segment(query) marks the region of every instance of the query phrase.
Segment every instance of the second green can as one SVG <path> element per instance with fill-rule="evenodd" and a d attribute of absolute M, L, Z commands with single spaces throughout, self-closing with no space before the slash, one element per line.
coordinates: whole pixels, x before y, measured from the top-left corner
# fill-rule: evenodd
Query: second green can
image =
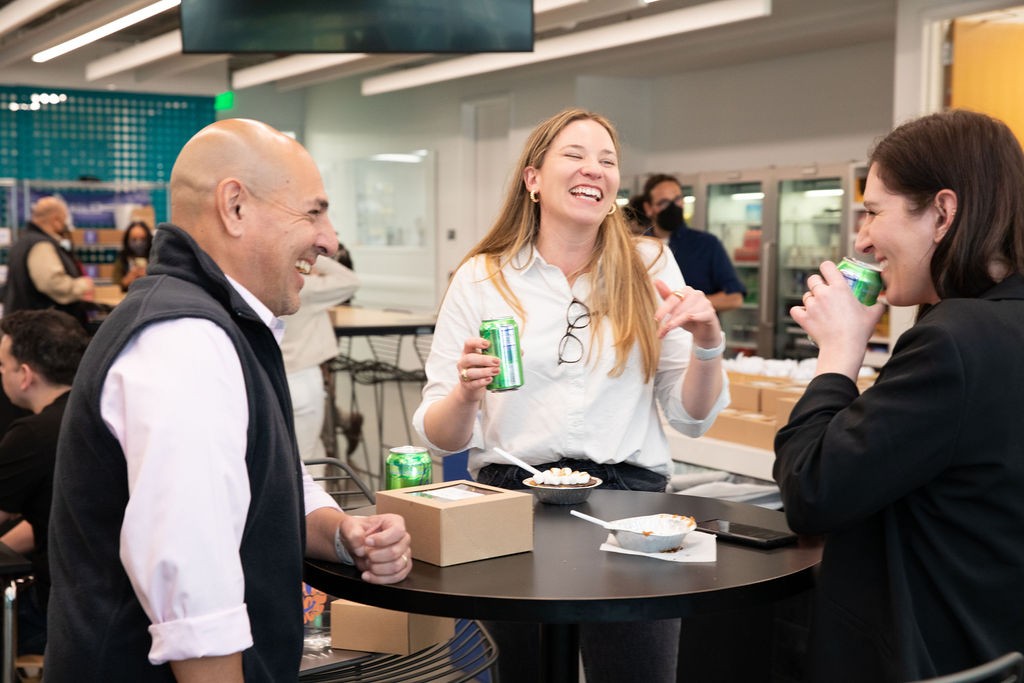
<path fill-rule="evenodd" d="M 490 342 L 489 346 L 483 353 L 498 357 L 500 361 L 499 372 L 486 387 L 491 391 L 504 391 L 517 389 L 523 385 L 524 381 L 518 326 L 514 318 L 510 317 L 483 320 L 480 326 L 480 336 Z"/>
<path fill-rule="evenodd" d="M 385 461 L 385 488 L 389 490 L 423 485 L 432 483 L 432 460 L 426 448 L 414 446 L 402 446 L 389 449 L 389 453 Z"/>
<path fill-rule="evenodd" d="M 880 271 L 877 267 L 845 256 L 837 267 L 847 281 L 855 296 L 862 304 L 869 306 L 874 305 L 883 287 L 883 283 L 880 275 Z"/>

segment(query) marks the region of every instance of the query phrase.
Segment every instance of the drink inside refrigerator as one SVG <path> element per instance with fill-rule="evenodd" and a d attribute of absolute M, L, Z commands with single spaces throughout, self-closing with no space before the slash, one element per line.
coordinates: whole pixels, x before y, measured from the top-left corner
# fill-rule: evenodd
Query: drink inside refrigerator
<path fill-rule="evenodd" d="M 742 307 L 719 314 L 727 338 L 727 350 L 730 357 L 739 354 L 752 355 L 757 353 L 760 293 L 763 187 L 760 181 L 709 183 L 707 190 L 707 230 L 721 240 L 747 292 Z"/>
<path fill-rule="evenodd" d="M 778 259 L 775 340 L 775 357 L 800 359 L 817 355 L 817 349 L 790 315 L 790 307 L 801 305 L 807 277 L 816 272 L 823 261 L 828 260 L 838 263 L 842 256 L 843 189 L 841 177 L 783 180 L 778 183 Z"/>

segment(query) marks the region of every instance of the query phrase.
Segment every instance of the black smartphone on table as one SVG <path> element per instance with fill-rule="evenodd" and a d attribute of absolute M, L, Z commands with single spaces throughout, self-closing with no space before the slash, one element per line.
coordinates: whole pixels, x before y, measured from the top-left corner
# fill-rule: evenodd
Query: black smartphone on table
<path fill-rule="evenodd" d="M 798 538 L 796 534 L 788 531 L 782 531 L 720 519 L 710 519 L 697 523 L 696 529 L 713 534 L 722 540 L 764 549 L 777 547 L 796 542 Z"/>

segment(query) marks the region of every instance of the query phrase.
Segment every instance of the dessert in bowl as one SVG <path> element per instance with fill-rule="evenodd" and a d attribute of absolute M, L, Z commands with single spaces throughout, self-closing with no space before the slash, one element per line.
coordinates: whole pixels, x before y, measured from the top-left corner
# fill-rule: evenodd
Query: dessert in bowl
<path fill-rule="evenodd" d="M 672 551 L 681 547 L 685 536 L 697 527 L 694 517 L 663 513 L 659 514 L 627 518 L 611 521 L 608 525 L 620 547 L 630 550 L 655 553 Z"/>
<path fill-rule="evenodd" d="M 569 468 L 552 468 L 524 480 L 523 484 L 533 492 L 541 503 L 568 505 L 581 503 L 589 497 L 591 491 L 603 482 L 600 478 L 594 477 L 585 472 L 576 471 Z"/>

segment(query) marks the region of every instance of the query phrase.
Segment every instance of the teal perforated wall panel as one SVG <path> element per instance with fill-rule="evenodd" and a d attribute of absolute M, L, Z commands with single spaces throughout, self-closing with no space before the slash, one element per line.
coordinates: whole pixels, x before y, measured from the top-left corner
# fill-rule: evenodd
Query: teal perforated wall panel
<path fill-rule="evenodd" d="M 28 87 L 0 85 L 0 176 L 29 180 L 66 180 L 93 179 L 106 182 L 125 181 L 166 182 L 178 152 L 187 140 L 201 128 L 215 120 L 212 97 L 183 96 L 72 90 L 41 90 Z M 166 206 L 166 197 L 154 196 L 153 202 L 158 211 L 157 220 L 167 220 L 160 210 Z"/>

